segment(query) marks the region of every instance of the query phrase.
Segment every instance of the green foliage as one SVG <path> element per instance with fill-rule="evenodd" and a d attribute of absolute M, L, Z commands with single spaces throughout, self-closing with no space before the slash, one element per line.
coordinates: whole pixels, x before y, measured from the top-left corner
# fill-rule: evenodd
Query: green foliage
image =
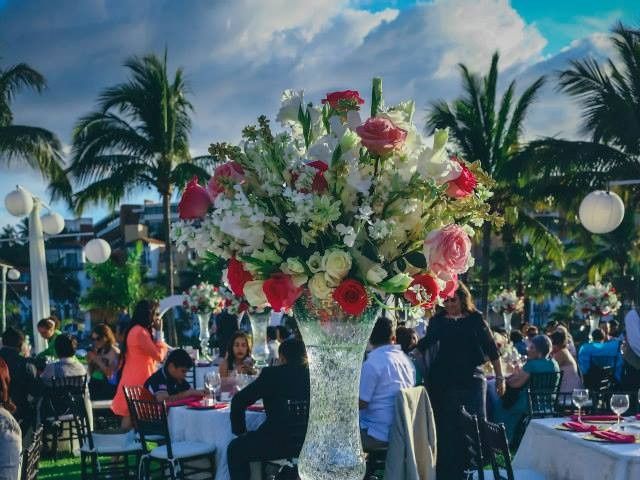
<path fill-rule="evenodd" d="M 91 287 L 80 300 L 81 306 L 86 309 L 100 309 L 115 312 L 122 308 L 127 308 L 130 312 L 138 301 L 146 298 L 157 299 L 163 298 L 166 294 L 165 289 L 157 285 L 148 285 L 143 283 L 144 273 L 142 264 L 143 246 L 141 242 L 137 242 L 134 249 L 129 253 L 124 264 L 118 265 L 114 260 L 110 259 L 103 263 L 87 266 L 87 272 L 93 283 Z"/>

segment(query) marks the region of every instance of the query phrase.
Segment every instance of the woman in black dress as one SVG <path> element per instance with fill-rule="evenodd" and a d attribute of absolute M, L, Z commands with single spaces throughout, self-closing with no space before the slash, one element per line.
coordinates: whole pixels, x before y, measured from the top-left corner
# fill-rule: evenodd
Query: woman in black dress
<path fill-rule="evenodd" d="M 464 406 L 468 412 L 482 417 L 486 417 L 486 381 L 480 366 L 488 360 L 492 362 L 496 375 L 496 389 L 499 396 L 503 396 L 505 385 L 498 349 L 488 326 L 474 305 L 470 292 L 464 284 L 460 283 L 454 295 L 444 301 L 445 308 L 430 319 L 426 335 L 418 344 L 418 349 L 430 360 L 426 384 L 433 408 L 436 424 L 438 444 L 437 477 L 444 480 L 458 480 L 464 478 L 463 472 L 465 465 L 458 419 L 460 407 Z"/>

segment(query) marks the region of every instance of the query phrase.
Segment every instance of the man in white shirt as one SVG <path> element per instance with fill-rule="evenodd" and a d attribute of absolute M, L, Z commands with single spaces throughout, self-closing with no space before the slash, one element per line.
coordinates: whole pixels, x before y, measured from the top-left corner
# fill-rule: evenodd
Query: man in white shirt
<path fill-rule="evenodd" d="M 391 424 L 393 419 L 396 394 L 402 389 L 415 386 L 415 368 L 408 356 L 402 351 L 400 345 L 395 345 L 395 327 L 391 319 L 383 317 L 376 322 L 371 335 L 370 342 L 373 347 L 362 367 L 359 398 L 361 435 L 364 449 L 367 450 L 387 446 Z"/>

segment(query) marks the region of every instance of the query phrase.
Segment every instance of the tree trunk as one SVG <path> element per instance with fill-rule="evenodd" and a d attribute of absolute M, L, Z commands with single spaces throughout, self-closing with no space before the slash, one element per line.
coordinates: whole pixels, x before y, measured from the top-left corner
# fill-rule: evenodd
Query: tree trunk
<path fill-rule="evenodd" d="M 166 192 L 162 194 L 163 210 L 163 229 L 165 245 L 165 260 L 166 276 L 168 295 L 174 295 L 174 278 L 173 274 L 174 266 L 172 251 L 172 246 L 170 234 L 171 230 L 171 188 L 168 188 Z M 172 310 L 166 313 L 167 321 L 166 327 L 169 344 L 174 345 L 178 344 L 177 332 L 175 319 Z"/>
<path fill-rule="evenodd" d="M 481 296 L 483 316 L 488 322 L 489 306 L 489 280 L 490 260 L 491 238 L 491 223 L 486 221 L 484 222 L 482 232 L 482 243 L 481 280 Z"/>

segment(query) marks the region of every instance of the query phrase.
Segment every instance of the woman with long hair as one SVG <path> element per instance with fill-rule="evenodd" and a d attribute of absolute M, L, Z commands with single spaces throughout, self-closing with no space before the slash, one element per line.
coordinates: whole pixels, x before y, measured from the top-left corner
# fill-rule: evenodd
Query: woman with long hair
<path fill-rule="evenodd" d="M 88 371 L 90 377 L 89 386 L 91 397 L 94 400 L 112 399 L 116 391 L 116 386 L 114 380 L 119 363 L 120 350 L 116 345 L 115 337 L 111 328 L 106 323 L 100 323 L 93 328 L 91 334 L 91 340 L 94 346 L 93 350 L 89 351 L 87 355 Z"/>
<path fill-rule="evenodd" d="M 496 375 L 496 389 L 499 396 L 503 395 L 505 388 L 505 380 L 502 373 L 499 353 L 488 325 L 474 305 L 470 292 L 461 281 L 453 296 L 444 299 L 444 309 L 430 319 L 426 335 L 418 344 L 418 348 L 430 361 L 426 382 L 434 411 L 438 440 L 437 477 L 452 480 L 459 480 L 464 478 L 463 472 L 464 466 L 460 460 L 463 456 L 459 448 L 463 441 L 457 427 L 460 407 L 464 406 L 468 412 L 484 417 L 486 416 L 486 380 L 480 367 L 488 360 L 492 362 Z"/>
<path fill-rule="evenodd" d="M 130 429 L 132 425 L 123 389 L 124 386 L 142 385 L 157 369 L 157 363 L 164 359 L 168 350 L 168 346 L 164 341 L 158 301 L 142 300 L 136 306 L 130 323 L 125 334 L 121 357 L 120 378 L 115 396 L 112 403 L 112 411 L 117 415 L 122 417 L 122 429 Z"/>
<path fill-rule="evenodd" d="M 232 372 L 249 374 L 254 373 L 254 360 L 252 356 L 251 346 L 247 334 L 241 331 L 237 331 L 231 338 L 228 344 L 227 351 L 223 362 L 220 364 L 219 371 L 221 377 L 228 377 Z"/>
<path fill-rule="evenodd" d="M 5 479 L 18 479 L 20 476 L 20 459 L 22 447 L 22 438 L 20 426 L 12 414 L 16 408 L 9 396 L 10 380 L 9 368 L 4 359 L 0 358 L 0 478 Z"/>

